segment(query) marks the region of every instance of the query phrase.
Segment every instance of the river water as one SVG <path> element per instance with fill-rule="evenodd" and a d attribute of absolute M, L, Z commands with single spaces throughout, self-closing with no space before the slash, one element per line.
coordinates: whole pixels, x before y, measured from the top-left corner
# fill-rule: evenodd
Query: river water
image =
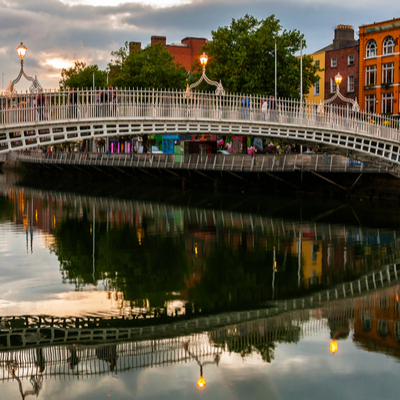
<path fill-rule="evenodd" d="M 400 313 L 396 264 L 400 258 L 400 230 L 398 206 L 388 204 L 268 197 L 240 194 L 186 192 L 147 187 L 123 188 L 99 183 L 70 190 L 71 185 L 58 182 L 26 182 L 17 175 L 6 173 L 0 179 L 0 399 L 22 399 L 30 396 L 42 399 L 221 399 L 311 399 L 396 399 L 399 393 Z"/>

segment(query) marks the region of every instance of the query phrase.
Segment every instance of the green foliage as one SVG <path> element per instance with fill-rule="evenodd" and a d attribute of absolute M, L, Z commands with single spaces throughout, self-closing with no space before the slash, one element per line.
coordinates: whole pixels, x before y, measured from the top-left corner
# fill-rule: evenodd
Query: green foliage
<path fill-rule="evenodd" d="M 79 61 L 75 61 L 75 66 L 67 69 L 62 69 L 61 75 L 61 79 L 59 83 L 61 89 L 74 88 L 79 88 L 84 89 L 93 87 L 93 72 L 95 76 L 95 84 L 96 88 L 104 88 L 107 84 L 107 75 L 105 71 L 99 70 L 98 65 L 91 65 L 87 66 L 85 62 Z"/>
<path fill-rule="evenodd" d="M 107 229 L 106 224 L 98 223 L 93 227 L 85 214 L 81 219 L 68 218 L 60 223 L 54 233 L 55 239 L 55 252 L 60 263 L 60 267 L 65 281 L 75 285 L 77 290 L 87 285 L 96 284 L 106 275 L 110 281 L 110 285 L 123 292 L 125 300 L 130 300 L 136 304 L 145 304 L 148 300 L 151 307 L 164 307 L 165 302 L 174 297 L 171 293 L 180 291 L 184 289 L 184 279 L 187 274 L 187 261 L 182 244 L 173 238 L 156 235 L 148 237 L 146 229 L 140 231 L 144 238 L 138 239 L 139 230 L 129 226 Z M 93 247 L 93 238 L 96 239 Z"/>
<path fill-rule="evenodd" d="M 153 46 L 149 45 L 144 49 L 129 52 L 128 43 L 125 43 L 125 47 L 120 48 L 118 51 L 111 53 L 114 59 L 110 65 L 110 81 L 115 87 L 128 88 L 147 88 L 170 89 L 184 89 L 186 84 L 187 74 L 185 68 L 174 62 L 174 58 L 170 53 L 163 45 L 159 43 Z"/>
<path fill-rule="evenodd" d="M 221 80 L 225 89 L 230 92 L 260 94 L 274 94 L 275 80 L 275 41 L 277 45 L 277 72 L 278 78 L 277 87 L 278 97 L 299 98 L 300 76 L 300 59 L 294 55 L 300 50 L 300 43 L 303 42 L 303 50 L 306 46 L 303 36 L 298 30 L 290 31 L 282 30 L 279 20 L 272 15 L 265 19 L 259 20 L 248 14 L 237 20 L 233 19 L 230 26 L 221 27 L 211 33 L 213 38 L 207 46 L 203 46 L 202 50 L 210 57 L 207 66 L 207 76 L 216 81 Z M 310 87 L 316 83 L 319 79 L 316 73 L 319 69 L 313 65 L 313 60 L 311 56 L 303 56 L 303 93 L 307 94 Z M 193 74 L 190 79 L 190 83 L 195 82 L 201 76 L 201 67 L 197 60 L 192 67 Z M 208 90 L 211 88 L 203 83 L 199 88 Z"/>

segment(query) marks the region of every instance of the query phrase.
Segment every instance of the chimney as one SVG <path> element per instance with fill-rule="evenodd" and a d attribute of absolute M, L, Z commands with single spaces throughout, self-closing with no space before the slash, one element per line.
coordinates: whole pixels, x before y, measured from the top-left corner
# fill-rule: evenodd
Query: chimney
<path fill-rule="evenodd" d="M 339 25 L 335 28 L 334 35 L 333 44 L 333 48 L 334 50 L 338 50 L 343 45 L 347 42 L 352 41 L 354 41 L 354 30 L 352 26 L 350 25 Z"/>
<path fill-rule="evenodd" d="M 160 43 L 165 46 L 166 44 L 166 36 L 151 36 L 151 44 L 153 47 L 156 43 Z"/>
<path fill-rule="evenodd" d="M 131 53 L 132 51 L 139 52 L 137 51 L 141 50 L 141 42 L 129 42 L 129 53 Z"/>

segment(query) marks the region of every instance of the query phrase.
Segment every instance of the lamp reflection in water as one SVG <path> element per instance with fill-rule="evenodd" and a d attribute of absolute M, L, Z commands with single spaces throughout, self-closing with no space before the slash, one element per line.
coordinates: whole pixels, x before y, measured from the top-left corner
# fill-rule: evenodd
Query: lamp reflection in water
<path fill-rule="evenodd" d="M 14 379 L 18 382 L 19 390 L 22 400 L 26 399 L 27 396 L 30 395 L 38 397 L 39 393 L 42 388 L 43 382 L 42 370 L 39 366 L 40 375 L 31 375 L 30 382 L 32 386 L 32 390 L 27 390 L 24 392 L 22 385 L 21 379 L 18 377 L 17 373 L 18 367 L 18 363 L 13 361 L 7 361 L 6 365 L 6 369 L 12 377 Z"/>
<path fill-rule="evenodd" d="M 333 355 L 334 354 L 338 351 L 338 344 L 336 340 L 332 340 L 330 344 L 330 351 Z"/>
<path fill-rule="evenodd" d="M 206 386 L 206 382 L 203 375 L 203 366 L 210 364 L 216 364 L 218 367 L 221 356 L 219 353 L 218 353 L 214 355 L 214 359 L 213 361 L 209 361 L 201 362 L 198 357 L 198 356 L 193 354 L 189 349 L 189 341 L 188 341 L 183 344 L 183 345 L 185 352 L 191 357 L 195 360 L 200 367 L 200 377 L 198 381 L 197 382 L 197 386 L 201 389 L 202 389 Z"/>

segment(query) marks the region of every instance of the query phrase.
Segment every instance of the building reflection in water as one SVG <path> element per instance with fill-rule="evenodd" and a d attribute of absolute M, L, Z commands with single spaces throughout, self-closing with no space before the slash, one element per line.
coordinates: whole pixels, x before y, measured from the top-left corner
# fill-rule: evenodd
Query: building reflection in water
<path fill-rule="evenodd" d="M 8 317 L 0 319 L 0 381 L 16 380 L 22 399 L 28 395 L 39 395 L 44 377 L 88 377 L 125 372 L 143 368 L 195 362 L 200 369 L 199 388 L 205 388 L 205 366 L 211 370 L 224 362 L 223 354 L 237 353 L 244 359 L 257 354 L 263 362 L 273 364 L 279 346 L 283 343 L 297 343 L 305 337 L 330 333 L 326 349 L 340 354 L 341 341 L 352 340 L 363 350 L 383 353 L 399 359 L 400 323 L 398 285 L 383 290 L 374 285 L 372 294 L 348 296 L 342 300 L 329 300 L 295 310 L 287 310 L 284 305 L 288 298 L 300 302 L 307 296 L 346 282 L 353 282 L 361 276 L 372 271 L 385 275 L 384 266 L 400 258 L 399 232 L 331 224 L 321 224 L 267 217 L 258 215 L 193 208 L 168 206 L 164 204 L 93 198 L 64 194 L 54 194 L 14 187 L 3 192 L 3 197 L 14 206 L 5 208 L 4 214 L 26 233 L 26 249 L 30 258 L 34 256 L 36 240 L 41 240 L 57 258 L 62 282 L 73 286 L 77 293 L 84 292 L 95 304 L 103 294 L 108 306 L 107 311 L 96 309 L 89 318 L 84 307 L 71 308 L 71 302 L 67 301 L 57 310 L 58 314 L 44 318 L 38 302 L 32 304 L 38 315 Z M 267 310 L 276 306 L 277 313 L 264 318 L 249 317 L 245 322 L 230 323 L 230 318 L 240 312 L 250 313 L 257 309 Z M 201 318 L 215 319 L 224 316 L 224 321 L 203 332 L 196 325 Z M 130 326 L 144 330 L 140 340 L 130 335 Z M 190 328 L 177 332 L 174 327 L 180 323 Z M 23 389 L 23 380 L 28 381 L 31 389 Z"/>
<path fill-rule="evenodd" d="M 12 218 L 16 224 L 21 224 L 27 235 L 27 252 L 34 252 L 34 240 L 43 240 L 45 244 L 60 260 L 60 272 L 64 283 L 74 285 L 77 292 L 89 287 L 107 291 L 111 310 L 120 315 L 134 315 L 138 318 L 181 315 L 219 308 L 235 307 L 253 302 L 296 296 L 346 281 L 400 258 L 399 232 L 329 224 L 322 224 L 285 220 L 257 215 L 111 199 L 98 199 L 70 194 L 50 193 L 14 187 L 3 191 L 3 196 L 11 201 L 14 206 Z M 265 274 L 265 266 L 273 263 L 270 273 Z M 162 275 L 164 265 L 170 271 L 169 275 Z M 150 279 L 151 275 L 160 277 L 159 282 Z"/>

